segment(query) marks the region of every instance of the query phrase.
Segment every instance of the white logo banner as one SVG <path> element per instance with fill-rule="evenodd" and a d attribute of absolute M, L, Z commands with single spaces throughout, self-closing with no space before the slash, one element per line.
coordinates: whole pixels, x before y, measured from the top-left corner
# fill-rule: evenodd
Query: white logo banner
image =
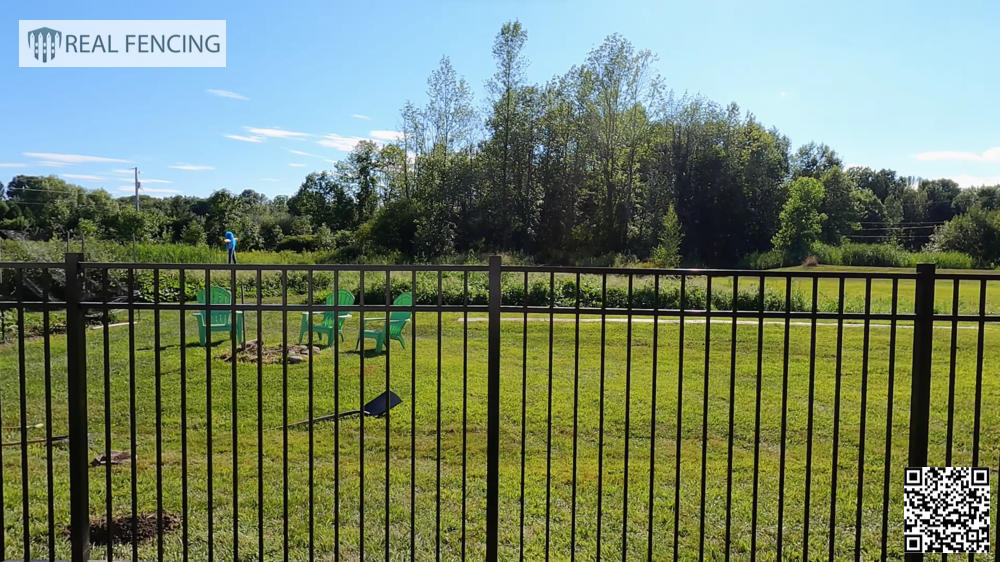
<path fill-rule="evenodd" d="M 19 67 L 226 67 L 226 20 L 19 20 Z"/>

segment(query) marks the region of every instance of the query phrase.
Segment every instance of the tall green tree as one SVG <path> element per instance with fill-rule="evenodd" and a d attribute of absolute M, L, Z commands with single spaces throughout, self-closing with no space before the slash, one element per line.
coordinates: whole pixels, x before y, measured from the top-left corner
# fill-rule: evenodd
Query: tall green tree
<path fill-rule="evenodd" d="M 789 197 L 780 215 L 781 227 L 773 239 L 774 248 L 781 251 L 791 260 L 799 260 L 806 256 L 812 243 L 819 239 L 826 216 L 821 210 L 824 197 L 824 186 L 820 181 L 809 177 L 800 177 L 792 182 L 789 187 Z"/>

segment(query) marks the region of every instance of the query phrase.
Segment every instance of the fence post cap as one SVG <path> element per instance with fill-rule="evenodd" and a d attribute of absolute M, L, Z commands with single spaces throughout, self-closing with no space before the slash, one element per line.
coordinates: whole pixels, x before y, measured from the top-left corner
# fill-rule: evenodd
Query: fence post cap
<path fill-rule="evenodd" d="M 933 274 L 936 270 L 936 263 L 920 263 L 916 265 L 916 270 L 918 274 Z"/>

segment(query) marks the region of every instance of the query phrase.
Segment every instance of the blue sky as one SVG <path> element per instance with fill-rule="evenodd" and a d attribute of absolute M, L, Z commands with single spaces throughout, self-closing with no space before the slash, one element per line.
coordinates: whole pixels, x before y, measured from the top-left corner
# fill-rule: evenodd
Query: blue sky
<path fill-rule="evenodd" d="M 18 174 L 56 174 L 88 188 L 102 187 L 118 195 L 131 181 L 122 171 L 137 165 L 150 195 L 206 195 L 216 189 L 255 189 L 269 195 L 292 194 L 308 172 L 332 167 L 356 138 L 388 139 L 399 129 L 399 109 L 408 98 L 423 104 L 427 76 L 444 53 L 475 90 L 480 107 L 484 107 L 484 82 L 495 68 L 489 49 L 502 22 L 518 18 L 527 30 L 528 79 L 541 83 L 577 64 L 610 33 L 620 32 L 638 47 L 658 53 L 657 70 L 675 92 L 697 93 L 722 103 L 734 101 L 789 137 L 794 147 L 814 139 L 832 145 L 847 163 L 892 168 L 906 175 L 953 178 L 965 185 L 1000 182 L 1000 80 L 995 33 L 1000 21 L 1000 4 L 985 2 L 737 2 L 478 1 L 392 2 L 99 2 L 5 2 L 0 9 L 0 160 L 0 182 Z M 227 19 L 227 68 L 17 68 L 18 19 Z"/>

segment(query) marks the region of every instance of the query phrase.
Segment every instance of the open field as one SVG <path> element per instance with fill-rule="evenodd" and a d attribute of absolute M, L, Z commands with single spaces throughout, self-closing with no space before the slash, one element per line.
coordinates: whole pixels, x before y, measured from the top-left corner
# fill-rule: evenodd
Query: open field
<path fill-rule="evenodd" d="M 211 350 L 211 378 L 190 316 L 182 339 L 177 312 L 160 312 L 159 348 L 155 340 L 153 313 L 145 310 L 136 324 L 109 327 L 109 364 L 105 366 L 103 330 L 88 330 L 91 453 L 104 451 L 105 367 L 109 370 L 111 448 L 130 449 L 130 396 L 135 396 L 137 512 L 154 513 L 157 505 L 156 388 L 161 390 L 163 508 L 171 513 L 183 513 L 182 478 L 186 467 L 190 558 L 204 559 L 208 550 L 208 463 L 211 458 L 214 555 L 233 559 L 233 497 L 238 498 L 239 559 L 255 559 L 258 547 L 258 508 L 263 508 L 264 558 L 280 558 L 286 520 L 291 560 L 308 557 L 311 489 L 316 557 L 358 559 L 361 547 L 360 497 L 364 496 L 364 557 L 384 559 L 386 420 L 366 419 L 354 419 L 314 425 L 311 486 L 309 429 L 288 429 L 288 518 L 283 499 L 284 431 L 265 429 L 290 421 L 308 418 L 310 380 L 315 414 L 351 409 L 384 391 L 389 363 L 389 387 L 404 399 L 388 419 L 390 549 L 393 560 L 408 557 L 410 541 L 410 490 L 416 491 L 414 543 L 418 560 L 432 557 L 439 539 L 442 558 L 453 559 L 466 555 L 482 558 L 485 532 L 486 324 L 484 315 L 440 314 L 421 312 L 406 330 L 407 350 L 393 343 L 389 357 L 352 353 L 359 318 L 348 320 L 343 347 L 324 351 L 310 364 L 288 365 L 286 385 L 282 366 L 240 364 L 233 378 L 231 364 L 217 358 L 231 347 L 221 334 Z M 654 323 L 637 316 L 630 327 L 622 316 L 605 322 L 602 395 L 602 324 L 598 315 L 579 323 L 579 354 L 575 353 L 576 326 L 571 315 L 532 315 L 526 325 L 520 315 L 505 315 L 502 328 L 500 558 L 515 558 L 520 541 L 522 394 L 526 397 L 524 541 L 526 559 L 540 559 L 546 546 L 546 516 L 552 558 L 569 558 L 572 526 L 574 436 L 576 447 L 576 547 L 578 556 L 593 558 L 597 544 L 598 488 L 601 494 L 601 543 L 604 556 L 620 556 L 624 524 L 629 560 L 646 555 L 651 445 L 653 453 L 653 558 L 672 557 L 678 409 L 681 413 L 679 554 L 695 560 L 699 547 L 703 430 L 706 436 L 705 558 L 720 559 L 726 533 L 727 475 L 732 474 L 732 553 L 742 559 L 750 553 L 754 479 L 758 327 L 749 317 L 737 324 L 735 355 L 731 346 L 732 324 L 723 311 L 712 321 L 706 367 L 706 323 L 690 317 L 684 326 L 682 406 L 678 407 L 679 323 L 663 317 L 656 332 L 656 437 L 651 441 Z M 843 330 L 839 415 L 835 429 L 837 326 L 824 321 L 816 330 L 809 558 L 826 557 L 829 538 L 834 435 L 839 436 L 834 554 L 845 558 L 853 551 L 862 399 L 867 399 L 861 540 L 866 559 L 880 553 L 891 330 L 881 321 L 870 328 L 868 377 L 862 377 L 864 328 L 851 321 Z M 774 559 L 777 524 L 783 403 L 787 403 L 787 421 L 783 549 L 788 557 L 802 556 L 810 382 L 810 326 L 795 321 L 789 328 L 787 399 L 782 400 L 784 325 L 770 320 L 764 324 L 761 352 L 758 533 L 756 545 L 763 559 Z M 897 327 L 889 491 L 888 555 L 902 556 L 902 475 L 907 450 L 911 327 Z M 971 464 L 976 384 L 977 325 L 961 323 L 957 332 L 953 465 Z M 984 335 L 980 464 L 996 467 L 1000 432 L 997 327 L 988 323 Z M 940 322 L 935 329 L 930 464 L 945 465 L 951 323 Z M 3 448 L 4 556 L 22 554 L 21 447 Z M 47 554 L 46 448 L 27 446 L 30 537 L 33 557 Z M 25 344 L 26 423 L 45 422 L 44 340 L 32 337 Z M 17 344 L 0 347 L 0 421 L 5 428 L 20 425 Z M 60 531 L 69 516 L 66 450 L 53 448 L 56 557 L 68 557 L 70 544 Z M 51 336 L 53 435 L 66 433 L 65 337 Z M 131 511 L 130 465 L 112 468 L 112 513 L 123 516 Z M 91 512 L 96 518 L 106 511 L 105 468 L 91 469 Z M 261 317 L 265 345 L 281 341 L 282 313 L 267 312 Z M 163 537 L 166 558 L 180 558 L 183 534 L 181 528 Z M 959 300 L 971 313 L 978 308 L 978 287 L 963 283 Z M 733 406 L 733 471 L 728 471 L 729 411 Z M 288 341 L 298 337 L 299 314 L 288 314 Z M 156 540 L 139 545 L 139 558 L 155 558 Z M 256 314 L 247 312 L 247 338 L 255 338 Z M 900 282 L 900 300 L 912 299 L 912 282 Z M 234 431 L 239 494 L 233 494 Z M 936 300 L 950 308 L 950 282 Z M 859 298 L 855 279 L 847 281 L 848 298 Z M 134 392 L 129 371 L 130 346 L 135 356 Z M 263 465 L 258 466 L 257 429 L 261 428 Z M 522 362 L 523 326 L 527 326 L 527 362 Z M 872 297 L 888 298 L 884 287 L 875 282 Z M 130 556 L 130 546 L 117 545 L 114 557 Z M 4 430 L 4 441 L 19 441 L 18 431 Z M 622 519 L 626 481 L 628 490 L 627 520 Z M 186 401 L 186 428 L 181 426 L 181 401 Z M 43 437 L 44 429 L 29 429 L 28 438 Z M 211 422 L 207 411 L 208 380 L 211 384 Z M 186 430 L 187 459 L 182 458 L 182 432 Z M 263 484 L 263 504 L 258 506 L 258 483 Z M 364 489 L 359 486 L 363 450 Z M 466 498 L 463 520 L 463 466 Z"/>

